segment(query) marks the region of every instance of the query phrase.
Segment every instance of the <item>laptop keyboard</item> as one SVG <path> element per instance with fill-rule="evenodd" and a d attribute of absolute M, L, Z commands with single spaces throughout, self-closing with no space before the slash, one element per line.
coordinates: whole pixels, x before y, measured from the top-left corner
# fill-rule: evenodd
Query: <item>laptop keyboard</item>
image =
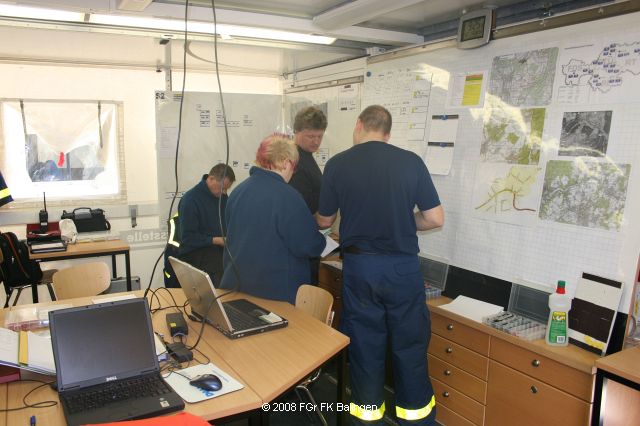
<path fill-rule="evenodd" d="M 95 387 L 95 390 L 86 390 L 70 395 L 61 395 L 70 414 L 82 411 L 86 411 L 100 408 L 108 404 L 131 398 L 139 398 L 155 396 L 160 396 L 171 392 L 171 390 L 165 382 L 158 376 L 146 376 L 104 384 Z"/>
<path fill-rule="evenodd" d="M 228 303 L 223 303 L 224 309 L 234 330 L 245 330 L 263 326 L 267 324 L 267 323 L 260 319 L 256 317 L 251 316 L 239 310 L 232 305 Z"/>

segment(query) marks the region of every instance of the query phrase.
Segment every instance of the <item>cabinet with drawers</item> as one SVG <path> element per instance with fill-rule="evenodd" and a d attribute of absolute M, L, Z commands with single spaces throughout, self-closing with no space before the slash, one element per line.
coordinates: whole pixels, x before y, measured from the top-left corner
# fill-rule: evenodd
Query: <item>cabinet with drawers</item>
<path fill-rule="evenodd" d="M 319 267 L 318 280 L 318 285 L 333 295 L 334 299 L 333 309 L 334 311 L 333 327 L 336 328 L 339 326 L 342 316 L 342 269 L 327 263 L 321 262 Z"/>
<path fill-rule="evenodd" d="M 429 372 L 434 388 L 437 404 L 437 418 L 439 423 L 446 426 L 453 425 L 524 426 L 561 424 L 567 426 L 589 424 L 593 399 L 593 367 L 597 356 L 571 345 L 565 348 L 549 347 L 541 340 L 531 342 L 516 338 L 481 324 L 456 315 L 430 303 L 432 322 L 432 339 L 428 350 Z"/>
<path fill-rule="evenodd" d="M 437 403 L 437 419 L 439 423 L 447 425 L 484 424 L 487 385 L 489 362 L 490 336 L 461 323 L 434 312 L 431 312 L 432 334 L 428 350 L 429 372 L 434 389 Z"/>
<path fill-rule="evenodd" d="M 525 341 L 448 311 L 438 306 L 451 301 L 444 297 L 428 301 L 431 314 L 432 335 L 428 351 L 429 372 L 437 401 L 437 421 L 444 426 L 512 426 L 532 426 L 561 424 L 565 426 L 589 425 L 593 401 L 595 362 L 600 357 L 572 345 L 565 347 L 552 347 L 545 344 L 543 340 Z M 319 275 L 320 286 L 328 290 L 334 297 L 335 320 L 334 327 L 338 325 L 342 314 L 342 270 L 334 265 L 321 263 Z"/>

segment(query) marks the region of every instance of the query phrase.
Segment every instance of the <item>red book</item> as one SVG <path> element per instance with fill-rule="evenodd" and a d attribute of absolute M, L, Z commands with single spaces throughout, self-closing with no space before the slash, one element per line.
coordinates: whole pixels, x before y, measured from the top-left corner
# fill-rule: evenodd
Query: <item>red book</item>
<path fill-rule="evenodd" d="M 20 380 L 20 371 L 18 368 L 0 365 L 0 383 L 5 383 Z"/>

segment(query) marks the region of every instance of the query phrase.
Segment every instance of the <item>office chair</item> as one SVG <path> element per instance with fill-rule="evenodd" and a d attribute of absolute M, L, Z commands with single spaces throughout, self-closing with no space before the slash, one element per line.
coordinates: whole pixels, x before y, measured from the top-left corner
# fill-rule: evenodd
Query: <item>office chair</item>
<path fill-rule="evenodd" d="M 61 300 L 80 297 L 96 296 L 106 291 L 110 286 L 111 280 L 110 275 L 110 271 L 106 263 L 100 262 L 90 262 L 69 267 L 56 272 L 53 276 L 53 287 L 57 300 Z"/>
<path fill-rule="evenodd" d="M 296 296 L 295 307 L 307 313 L 317 319 L 330 326 L 333 320 L 333 313 L 332 309 L 333 303 L 333 296 L 327 291 L 319 287 L 305 284 L 299 287 Z M 304 401 L 303 397 L 304 393 L 316 408 L 316 412 L 320 419 L 323 426 L 327 426 L 326 420 L 322 414 L 320 409 L 309 389 L 310 385 L 319 379 L 321 372 L 320 367 L 302 382 L 296 386 L 295 391 L 301 401 Z"/>
<path fill-rule="evenodd" d="M 16 296 L 13 302 L 12 306 L 16 306 L 23 290 L 32 288 L 33 286 L 46 285 L 49 292 L 50 297 L 52 301 L 56 300 L 52 285 L 52 277 L 55 272 L 57 272 L 57 269 L 52 269 L 50 270 L 44 270 L 42 278 L 36 284 L 26 284 L 9 286 L 7 282 L 3 280 L 3 284 L 5 289 L 6 297 L 4 308 L 8 307 L 13 291 L 16 290 L 17 292 Z M 0 263 L 4 262 L 4 257 L 0 249 Z"/>

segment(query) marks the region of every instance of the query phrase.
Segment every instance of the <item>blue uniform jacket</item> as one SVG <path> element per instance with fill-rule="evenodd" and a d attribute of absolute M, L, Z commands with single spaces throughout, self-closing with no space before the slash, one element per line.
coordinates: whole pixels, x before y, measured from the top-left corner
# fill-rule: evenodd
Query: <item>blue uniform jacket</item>
<path fill-rule="evenodd" d="M 251 167 L 249 178 L 236 187 L 229 198 L 226 211 L 227 235 L 226 245 L 233 258 L 235 265 L 230 260 L 229 253 L 225 249 L 224 258 L 224 272 L 221 288 L 234 289 L 260 297 L 294 303 L 297 290 L 301 284 L 309 283 L 310 277 L 309 257 L 319 257 L 326 243 L 301 195 L 286 183 L 282 177 L 276 173 L 256 167 Z"/>
<path fill-rule="evenodd" d="M 218 204 L 222 199 L 222 213 L 224 218 L 224 212 L 227 199 L 227 195 L 223 194 L 218 198 L 213 195 L 206 184 L 206 179 L 208 175 L 204 175 L 199 183 L 185 193 L 180 202 L 179 207 L 179 220 L 181 236 L 180 249 L 180 254 L 184 254 L 199 248 L 213 246 L 212 240 L 214 236 L 221 236 L 220 224 L 218 212 Z"/>

